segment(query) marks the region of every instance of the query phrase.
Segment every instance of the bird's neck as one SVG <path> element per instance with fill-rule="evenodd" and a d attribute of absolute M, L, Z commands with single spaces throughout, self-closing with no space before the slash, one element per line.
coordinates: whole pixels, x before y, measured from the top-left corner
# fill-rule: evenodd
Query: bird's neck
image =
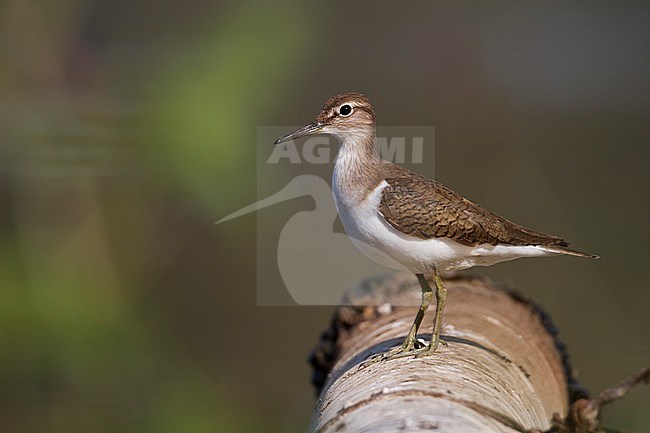
<path fill-rule="evenodd" d="M 376 176 L 382 161 L 377 153 L 375 144 L 376 140 L 374 128 L 349 131 L 344 135 L 338 137 L 341 143 L 334 167 L 333 186 L 337 195 L 348 200 L 358 201 L 367 195 L 368 190 L 374 185 Z"/>

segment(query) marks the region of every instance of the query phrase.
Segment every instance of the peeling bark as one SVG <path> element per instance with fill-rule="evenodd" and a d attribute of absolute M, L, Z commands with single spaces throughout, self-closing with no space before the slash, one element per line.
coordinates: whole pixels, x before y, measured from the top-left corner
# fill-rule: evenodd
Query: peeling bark
<path fill-rule="evenodd" d="M 512 290 L 497 286 L 488 280 L 470 277 L 445 279 L 448 295 L 443 321 L 442 337 L 448 345 L 441 345 L 433 356 L 416 359 L 410 356 L 359 367 L 372 354 L 381 353 L 400 344 L 411 324 L 420 301 L 419 283 L 414 275 L 397 273 L 384 278 L 372 280 L 350 291 L 312 355 L 314 382 L 321 394 L 309 430 L 313 432 L 391 432 L 400 431 L 475 432 L 520 432 L 543 431 L 551 429 L 553 417 L 565 419 L 573 402 L 587 396 L 572 378 L 566 354 L 547 315 L 537 306 Z M 422 326 L 420 337 L 430 337 L 435 310 L 431 307 Z"/>

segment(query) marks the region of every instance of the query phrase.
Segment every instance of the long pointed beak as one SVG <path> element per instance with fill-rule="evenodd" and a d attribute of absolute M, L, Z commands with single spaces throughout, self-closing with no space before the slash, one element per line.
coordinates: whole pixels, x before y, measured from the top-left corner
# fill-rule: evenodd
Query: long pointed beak
<path fill-rule="evenodd" d="M 302 127 L 276 140 L 274 143 L 275 145 L 291 140 L 305 136 L 319 133 L 325 125 L 322 123 L 317 122 L 313 122 Z"/>

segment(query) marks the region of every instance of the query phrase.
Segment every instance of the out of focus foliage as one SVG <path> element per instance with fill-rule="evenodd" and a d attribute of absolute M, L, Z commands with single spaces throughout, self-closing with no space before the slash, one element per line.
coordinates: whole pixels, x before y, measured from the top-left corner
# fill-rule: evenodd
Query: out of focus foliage
<path fill-rule="evenodd" d="M 0 4 L 0 382 L 0 432 L 235 432 L 304 431 L 313 405 L 306 355 L 331 314 L 329 308 L 256 307 L 254 215 L 214 227 L 215 220 L 256 200 L 257 125 L 296 124 L 310 120 L 326 98 L 341 91 L 364 91 L 375 101 L 382 124 L 436 125 L 437 175 L 454 188 L 525 224 L 565 235 L 603 258 L 597 268 L 575 262 L 505 265 L 490 275 L 525 289 L 554 315 L 585 382 L 595 393 L 641 367 L 650 354 L 647 311 L 648 180 L 648 6 L 641 4 L 560 5 L 484 4 L 472 7 L 441 3 L 415 5 L 282 2 L 6 0 Z M 608 425 L 643 432 L 649 425 L 646 394 L 610 410 Z"/>

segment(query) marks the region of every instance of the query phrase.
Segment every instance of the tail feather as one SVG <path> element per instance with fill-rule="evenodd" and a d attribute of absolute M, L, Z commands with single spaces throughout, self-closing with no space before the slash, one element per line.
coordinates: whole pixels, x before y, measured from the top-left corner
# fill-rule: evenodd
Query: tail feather
<path fill-rule="evenodd" d="M 547 251 L 555 253 L 574 256 L 579 257 L 594 259 L 599 259 L 601 256 L 590 254 L 569 248 L 566 243 L 566 245 L 553 245 L 543 246 Z"/>

